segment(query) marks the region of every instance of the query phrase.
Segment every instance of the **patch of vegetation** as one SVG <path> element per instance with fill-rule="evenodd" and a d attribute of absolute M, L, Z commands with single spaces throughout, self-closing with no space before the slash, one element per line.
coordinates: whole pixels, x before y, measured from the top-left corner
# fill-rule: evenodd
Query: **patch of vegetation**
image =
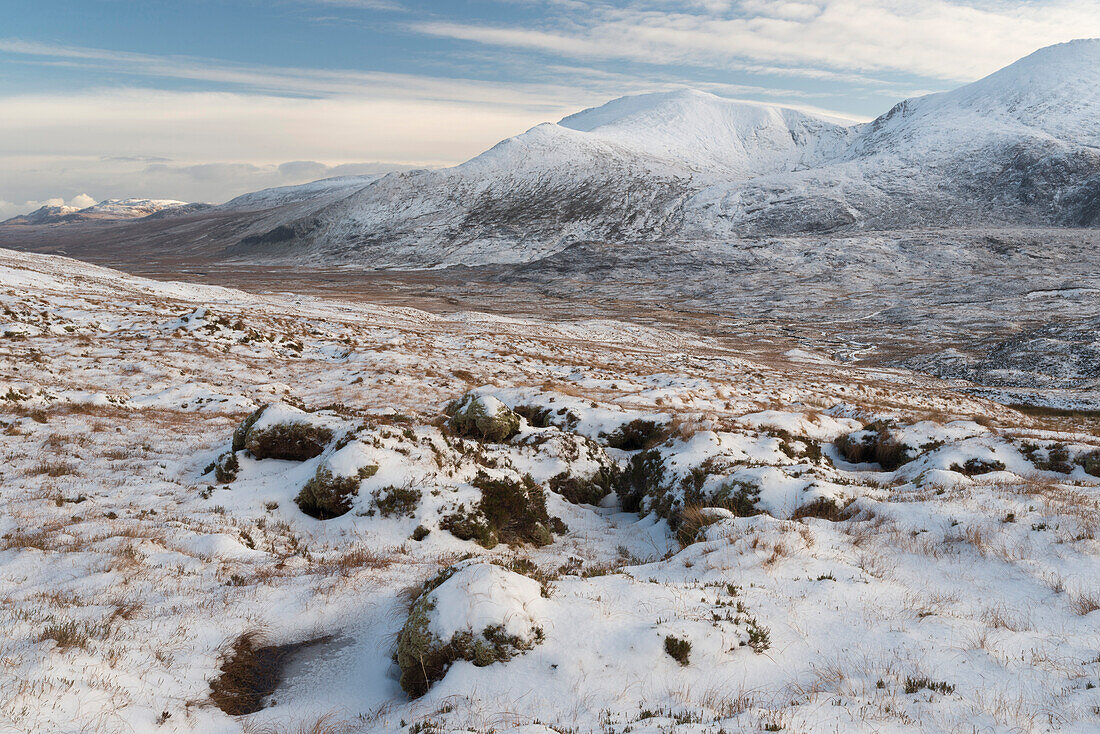
<path fill-rule="evenodd" d="M 430 534 L 430 530 L 422 525 L 418 525 L 410 536 L 412 540 L 419 542 L 425 539 Z"/>
<path fill-rule="evenodd" d="M 319 520 L 326 520 L 341 516 L 350 511 L 353 497 L 357 495 L 361 481 L 377 472 L 378 467 L 371 465 L 360 469 L 357 476 L 336 476 L 326 466 L 319 467 L 313 478 L 309 480 L 294 500 L 303 512 Z"/>
<path fill-rule="evenodd" d="M 747 627 L 748 637 L 747 645 L 755 652 L 759 654 L 770 648 L 770 631 L 767 627 L 760 625 L 755 618 L 749 618 Z"/>
<path fill-rule="evenodd" d="M 688 505 L 677 514 L 676 536 L 681 548 L 686 547 L 697 541 L 702 530 L 718 521 L 720 517 L 713 512 L 707 512 L 708 508 L 692 505 Z"/>
<path fill-rule="evenodd" d="M 1068 447 L 1061 443 L 1049 445 L 1045 449 L 1034 443 L 1025 443 L 1021 448 L 1021 452 L 1038 470 L 1067 474 L 1073 472 L 1073 467 L 1069 460 L 1070 456 Z"/>
<path fill-rule="evenodd" d="M 413 517 L 422 496 L 421 490 L 411 486 L 389 486 L 374 492 L 372 504 L 383 517 L 400 516 Z"/>
<path fill-rule="evenodd" d="M 495 398 L 468 394 L 449 403 L 444 411 L 449 418 L 447 425 L 454 434 L 492 442 L 504 442 L 511 438 L 520 430 L 520 416 Z"/>
<path fill-rule="evenodd" d="M 791 515 L 791 520 L 802 520 L 808 518 L 815 518 L 835 522 L 847 519 L 847 515 L 844 508 L 833 499 L 826 497 L 820 497 L 798 507 Z"/>
<path fill-rule="evenodd" d="M 94 630 L 88 624 L 70 620 L 61 622 L 52 622 L 46 625 L 38 637 L 38 641 L 53 640 L 62 650 L 74 647 L 86 650 L 92 638 Z"/>
<path fill-rule="evenodd" d="M 953 471 L 969 476 L 981 475 L 1005 470 L 1006 466 L 1003 462 L 996 460 L 984 460 L 976 458 L 970 458 L 963 464 L 953 463 L 950 468 Z"/>
<path fill-rule="evenodd" d="M 235 430 L 232 439 L 232 452 L 244 450 L 249 431 L 262 415 L 269 406 L 265 404 L 245 418 Z"/>
<path fill-rule="evenodd" d="M 205 468 L 204 475 L 214 471 L 216 482 L 223 484 L 234 482 L 239 471 L 239 462 L 235 453 L 231 451 L 222 454 L 216 460 Z"/>
<path fill-rule="evenodd" d="M 846 462 L 855 464 L 866 463 L 878 463 L 884 471 L 892 471 L 913 460 L 915 456 L 910 456 L 909 449 L 892 435 L 889 424 L 883 421 L 877 421 L 868 425 L 861 431 L 838 438 L 833 444 Z"/>
<path fill-rule="evenodd" d="M 544 428 L 550 427 L 553 423 L 553 417 L 554 413 L 551 408 L 535 405 L 520 405 L 514 407 L 513 411 L 524 418 L 531 427 Z"/>
<path fill-rule="evenodd" d="M 553 533 L 563 533 L 568 531 L 561 519 L 547 515 L 545 492 L 528 474 L 520 481 L 493 478 L 482 471 L 470 483 L 481 491 L 482 497 L 473 514 L 462 510 L 442 518 L 441 526 L 462 540 L 473 540 L 486 548 L 491 548 L 502 542 L 510 545 L 528 543 L 538 546 L 549 545 L 553 540 Z"/>
<path fill-rule="evenodd" d="M 671 635 L 665 637 L 664 644 L 665 652 L 682 666 L 687 666 L 689 663 L 692 646 L 689 640 L 678 638 Z"/>
<path fill-rule="evenodd" d="M 1100 477 L 1100 450 L 1095 450 L 1081 455 L 1077 457 L 1076 461 L 1083 469 L 1089 475 Z"/>
<path fill-rule="evenodd" d="M 211 700 L 226 714 L 236 716 L 254 713 L 262 709 L 264 699 L 271 695 L 282 681 L 284 670 L 294 654 L 308 647 L 330 641 L 330 636 L 284 645 L 267 645 L 258 632 L 246 632 L 238 637 L 225 656 L 218 676 L 210 682 Z"/>
<path fill-rule="evenodd" d="M 928 690 L 939 693 L 943 695 L 949 695 L 954 692 L 955 686 L 946 682 L 940 681 L 935 681 L 927 677 L 906 677 L 904 689 L 906 694 L 913 694 L 923 690 Z"/>
<path fill-rule="evenodd" d="M 605 496 L 614 491 L 620 479 L 621 472 L 616 466 L 601 466 L 597 471 L 587 478 L 574 477 L 566 471 L 550 479 L 549 488 L 569 502 L 576 504 L 584 504 L 597 505 Z"/>
<path fill-rule="evenodd" d="M 738 517 L 748 517 L 761 514 L 755 505 L 759 501 L 760 489 L 757 485 L 741 480 L 730 480 L 724 484 L 715 492 L 707 503 L 708 506 L 717 507 L 728 510 Z"/>
<path fill-rule="evenodd" d="M 625 512 L 639 512 L 647 495 L 658 493 L 665 476 L 665 464 L 659 451 L 649 450 L 634 455 L 626 468 L 620 475 L 615 488 Z"/>
<path fill-rule="evenodd" d="M 612 448 L 628 451 L 648 450 L 664 442 L 670 436 L 670 429 L 668 425 L 650 420 L 640 419 L 635 419 L 621 426 L 611 433 L 603 436 L 607 445 Z"/>

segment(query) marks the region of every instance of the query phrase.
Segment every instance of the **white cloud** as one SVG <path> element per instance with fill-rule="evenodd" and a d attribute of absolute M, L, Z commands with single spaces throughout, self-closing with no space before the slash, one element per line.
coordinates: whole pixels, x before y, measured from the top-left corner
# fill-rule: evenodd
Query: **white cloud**
<path fill-rule="evenodd" d="M 98 202 L 92 197 L 82 193 L 75 196 L 68 200 L 62 197 L 53 197 L 42 200 L 30 200 L 19 203 L 7 201 L 0 199 L 0 221 L 36 210 L 45 206 L 69 206 L 77 208 L 85 208 Z"/>
<path fill-rule="evenodd" d="M 1043 46 L 1080 37 L 1100 36 L 1100 0 L 1057 0 L 1043 3 L 982 0 L 967 2 L 940 0 L 815 0 L 804 2 L 776 2 L 761 0 L 733 2 L 658 3 L 636 2 L 624 7 L 597 5 L 586 15 L 571 13 L 568 25 L 559 23 L 550 28 L 503 27 L 443 22 L 418 22 L 411 27 L 420 32 L 498 46 L 530 49 L 577 57 L 623 59 L 658 64 L 686 64 L 718 68 L 742 68 L 743 63 L 820 67 L 837 70 L 903 72 L 947 80 L 967 81 L 979 78 Z"/>
<path fill-rule="evenodd" d="M 267 95 L 115 89 L 72 95 L 34 94 L 0 99 L 0 199 L 8 201 L 43 200 L 65 190 L 68 197 L 85 190 L 98 197 L 149 196 L 187 200 L 217 201 L 261 187 L 297 183 L 324 176 L 363 172 L 403 165 L 446 165 L 470 158 L 503 138 L 577 109 L 571 105 L 548 113 L 541 107 L 460 103 L 447 100 L 340 97 L 321 99 L 276 97 Z M 361 161 L 380 161 L 372 167 L 348 163 Z"/>

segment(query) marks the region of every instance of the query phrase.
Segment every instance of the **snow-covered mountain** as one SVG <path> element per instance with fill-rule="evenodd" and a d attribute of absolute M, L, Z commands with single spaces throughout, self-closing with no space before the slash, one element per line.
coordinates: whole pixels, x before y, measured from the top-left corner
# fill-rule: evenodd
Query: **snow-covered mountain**
<path fill-rule="evenodd" d="M 735 101 L 691 90 L 626 97 L 526 131 L 453 168 L 336 179 L 249 194 L 171 226 L 141 221 L 109 233 L 113 240 L 163 249 L 185 249 L 238 260 L 299 262 L 372 268 L 409 268 L 532 262 L 577 243 L 725 242 L 764 235 L 950 227 L 1090 227 L 1100 223 L 1100 38 L 1047 47 L 981 80 L 953 91 L 906 100 L 872 122 L 856 124 L 780 107 Z M 0 231 L 0 245 L 21 246 L 9 232 Z"/>
<path fill-rule="evenodd" d="M 162 212 L 203 206 L 175 200 L 129 198 L 125 199 L 109 199 L 84 208 L 62 205 L 46 205 L 28 214 L 15 217 L 5 221 L 1 224 L 24 224 L 29 225 L 62 223 L 95 220 L 114 220 L 143 218 Z"/>
<path fill-rule="evenodd" d="M 1100 218 L 1100 40 L 1083 40 L 1043 49 L 984 79 L 951 92 L 907 100 L 868 124 L 850 124 L 779 107 L 738 102 L 691 90 L 627 97 L 527 131 L 452 169 L 395 173 L 371 182 L 337 201 L 298 202 L 294 215 L 261 232 L 252 232 L 229 250 L 234 257 L 294 259 L 305 255 L 343 264 L 418 266 L 530 261 L 580 241 L 612 242 L 726 239 L 745 235 L 969 225 L 1093 226 Z"/>

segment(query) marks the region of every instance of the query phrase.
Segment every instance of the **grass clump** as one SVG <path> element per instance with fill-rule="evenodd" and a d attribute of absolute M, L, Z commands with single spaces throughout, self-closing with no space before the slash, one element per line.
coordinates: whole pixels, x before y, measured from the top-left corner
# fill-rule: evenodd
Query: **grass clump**
<path fill-rule="evenodd" d="M 604 436 L 606 442 L 609 447 L 626 451 L 632 451 L 647 450 L 664 442 L 670 436 L 670 430 L 667 424 L 645 419 L 635 419 L 621 426 L 611 433 Z"/>
<path fill-rule="evenodd" d="M 360 482 L 377 472 L 378 466 L 370 465 L 360 469 L 356 476 L 336 476 L 326 466 L 319 467 L 313 478 L 308 481 L 294 500 L 303 512 L 319 520 L 326 520 L 345 515 L 352 507 L 352 498 L 358 494 Z"/>
<path fill-rule="evenodd" d="M 665 652 L 682 666 L 687 666 L 689 663 L 692 646 L 689 640 L 678 638 L 671 635 L 665 636 L 664 645 Z"/>
<path fill-rule="evenodd" d="M 792 514 L 790 519 L 796 521 L 811 518 L 823 519 L 832 522 L 837 522 L 848 518 L 844 507 L 831 498 L 825 497 L 818 497 L 810 502 L 799 506 Z"/>
<path fill-rule="evenodd" d="M 545 493 L 528 474 L 519 481 L 504 478 L 495 479 L 481 471 L 470 483 L 481 491 L 482 498 L 472 514 L 461 510 L 442 519 L 441 526 L 462 540 L 473 540 L 486 548 L 491 548 L 502 542 L 510 545 L 529 543 L 539 547 L 553 542 L 553 532 L 563 533 L 568 531 L 561 519 L 550 517 L 547 511 Z"/>
<path fill-rule="evenodd" d="M 1073 467 L 1070 462 L 1070 455 L 1068 447 L 1061 443 L 1056 443 L 1048 446 L 1044 449 L 1035 443 L 1025 443 L 1021 448 L 1021 453 L 1038 469 L 1044 471 L 1050 471 L 1067 475 L 1073 471 Z"/>
<path fill-rule="evenodd" d="M 211 699 L 226 715 L 237 716 L 254 713 L 262 709 L 264 700 L 274 692 L 282 680 L 286 664 L 291 660 L 294 654 L 306 648 L 329 641 L 330 636 L 284 645 L 268 645 L 259 632 L 250 631 L 242 634 L 236 639 L 224 657 L 217 677 L 210 682 Z"/>
<path fill-rule="evenodd" d="M 39 641 L 52 640 L 62 649 L 76 648 L 83 649 L 87 648 L 93 636 L 93 631 L 89 625 L 71 620 L 59 622 L 51 622 L 44 627 L 38 638 Z"/>
<path fill-rule="evenodd" d="M 683 508 L 679 513 L 678 517 L 679 521 L 676 530 L 677 539 L 682 549 L 697 541 L 701 532 L 706 528 L 721 520 L 722 516 L 712 511 L 707 511 L 713 508 L 690 505 Z"/>
<path fill-rule="evenodd" d="M 757 654 L 764 652 L 771 647 L 770 638 L 770 631 L 767 627 L 760 625 L 755 618 L 749 618 L 747 629 L 748 636 L 747 645 Z"/>
<path fill-rule="evenodd" d="M 252 429 L 248 432 L 244 447 L 258 459 L 277 459 L 295 461 L 304 461 L 319 456 L 333 437 L 333 433 L 330 429 L 305 423 L 288 423 L 274 425 L 260 430 Z"/>
<path fill-rule="evenodd" d="M 906 694 L 913 694 L 923 690 L 928 690 L 939 693 L 943 695 L 949 695 L 954 692 L 955 686 L 943 681 L 935 681 L 925 676 L 920 677 L 907 677 L 905 681 L 904 690 Z"/>
<path fill-rule="evenodd" d="M 216 460 L 206 467 L 204 474 L 214 473 L 217 483 L 226 484 L 233 482 L 237 477 L 239 470 L 239 462 L 235 453 L 231 451 L 222 454 Z"/>

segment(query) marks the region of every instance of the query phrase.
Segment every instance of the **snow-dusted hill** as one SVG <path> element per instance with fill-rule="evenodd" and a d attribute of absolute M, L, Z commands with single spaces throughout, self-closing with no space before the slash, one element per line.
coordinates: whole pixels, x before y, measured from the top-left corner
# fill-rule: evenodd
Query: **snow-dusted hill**
<path fill-rule="evenodd" d="M 390 174 L 335 202 L 319 199 L 267 230 L 247 234 L 229 253 L 239 258 L 319 257 L 333 263 L 415 267 L 531 261 L 573 243 L 718 239 L 761 234 L 970 225 L 1093 226 L 1100 211 L 1100 40 L 1084 40 L 1043 49 L 987 78 L 954 91 L 908 100 L 872 122 L 853 126 L 780 107 L 738 102 L 691 90 L 626 97 L 525 132 L 452 169 Z"/>
<path fill-rule="evenodd" d="M 15 217 L 0 224 L 11 225 L 29 225 L 66 223 L 95 220 L 116 220 L 144 218 L 155 214 L 189 208 L 193 209 L 204 206 L 173 200 L 128 198 L 126 199 L 108 199 L 84 208 L 64 205 L 46 205 L 28 214 Z"/>
<path fill-rule="evenodd" d="M 1095 732 L 1100 696 L 1097 644 L 1100 615 L 1100 444 L 1095 416 L 1026 414 L 907 370 L 862 370 L 801 350 L 750 357 L 688 330 L 587 320 L 559 323 L 467 313 L 442 316 L 401 308 L 145 280 L 70 259 L 0 250 L 0 626 L 5 631 L 0 681 L 0 732 L 135 734 L 495 732 L 502 734 L 696 734 L 724 732 Z M 493 408 L 492 434 L 444 407 L 454 400 Z"/>

